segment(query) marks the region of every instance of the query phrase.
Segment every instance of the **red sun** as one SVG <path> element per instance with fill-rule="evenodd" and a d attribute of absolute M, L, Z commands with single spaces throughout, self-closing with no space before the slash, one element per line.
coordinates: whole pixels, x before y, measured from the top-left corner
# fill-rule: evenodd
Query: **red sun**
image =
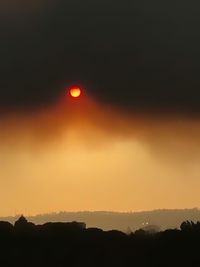
<path fill-rule="evenodd" d="M 77 86 L 72 87 L 70 89 L 70 93 L 71 97 L 76 98 L 80 97 L 81 93 L 81 88 Z"/>

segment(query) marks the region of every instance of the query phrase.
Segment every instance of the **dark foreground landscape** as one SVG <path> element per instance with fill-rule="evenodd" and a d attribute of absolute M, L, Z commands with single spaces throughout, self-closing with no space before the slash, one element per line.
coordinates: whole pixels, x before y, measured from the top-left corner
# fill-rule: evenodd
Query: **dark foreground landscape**
<path fill-rule="evenodd" d="M 182 223 L 179 229 L 172 229 L 159 232 L 146 231 L 141 229 L 129 234 L 114 230 L 112 231 L 106 231 L 96 228 L 86 228 L 85 223 L 74 222 L 70 223 L 46 223 L 42 225 L 36 225 L 29 222 L 22 216 L 15 222 L 14 226 L 7 222 L 0 222 L 0 249 L 1 253 L 0 266 L 38 266 L 36 267 L 52 266 L 56 267 L 63 266 L 104 266 L 108 267 L 113 266 L 134 266 L 138 267 L 149 266 L 189 266 L 200 266 L 200 222 L 195 223 L 187 221 Z"/>

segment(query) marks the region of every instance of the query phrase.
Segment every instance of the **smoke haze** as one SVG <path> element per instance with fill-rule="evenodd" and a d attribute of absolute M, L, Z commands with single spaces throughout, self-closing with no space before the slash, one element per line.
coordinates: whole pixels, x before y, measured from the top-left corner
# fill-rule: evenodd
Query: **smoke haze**
<path fill-rule="evenodd" d="M 192 120 L 176 115 L 172 117 L 168 115 L 156 116 L 152 114 L 147 115 L 143 114 L 126 113 L 110 106 L 99 104 L 86 97 L 77 102 L 67 98 L 47 109 L 27 113 L 3 114 L 1 120 L 1 152 L 0 157 L 1 199 L 6 205 L 1 207 L 0 214 L 5 215 L 25 212 L 31 215 L 40 213 L 64 210 L 113 210 L 117 211 L 142 210 L 150 210 L 156 208 L 189 208 L 198 206 L 199 168 L 199 122 L 196 118 Z"/>

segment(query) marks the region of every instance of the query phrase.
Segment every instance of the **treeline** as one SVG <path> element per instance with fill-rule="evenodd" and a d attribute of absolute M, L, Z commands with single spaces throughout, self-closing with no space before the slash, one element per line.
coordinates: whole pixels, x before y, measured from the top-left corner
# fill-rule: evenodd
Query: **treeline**
<path fill-rule="evenodd" d="M 0 222 L 0 266 L 13 266 L 40 267 L 52 266 L 57 267 L 68 266 L 72 267 L 79 266 L 104 266 L 108 267 L 117 266 L 134 266 L 138 267 L 149 266 L 169 267 L 188 266 L 200 266 L 200 222 L 197 223 L 186 221 L 181 224 L 180 229 L 171 229 L 156 233 L 146 231 L 142 229 L 138 230 L 133 233 L 127 234 L 116 230 L 106 231 L 96 228 L 86 228 L 86 224 L 77 222 L 67 223 L 46 223 L 42 225 L 36 225 L 29 222 L 22 216 L 13 225 L 7 222 Z"/>

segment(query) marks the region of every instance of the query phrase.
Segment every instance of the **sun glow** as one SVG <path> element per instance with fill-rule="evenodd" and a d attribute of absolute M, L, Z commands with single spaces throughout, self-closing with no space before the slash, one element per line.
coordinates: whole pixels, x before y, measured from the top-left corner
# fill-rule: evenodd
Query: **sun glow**
<path fill-rule="evenodd" d="M 81 93 L 81 89 L 78 87 L 72 87 L 70 90 L 70 94 L 73 98 L 77 98 L 80 97 Z"/>

